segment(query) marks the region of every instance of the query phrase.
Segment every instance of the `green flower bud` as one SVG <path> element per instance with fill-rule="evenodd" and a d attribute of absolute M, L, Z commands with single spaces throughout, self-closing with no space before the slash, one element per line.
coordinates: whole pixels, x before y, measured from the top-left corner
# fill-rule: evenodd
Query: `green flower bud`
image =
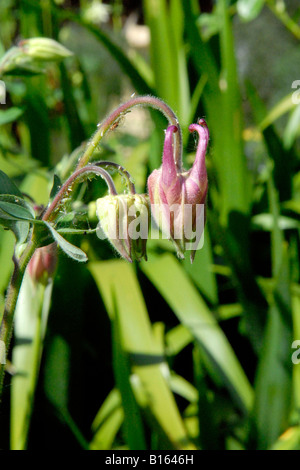
<path fill-rule="evenodd" d="M 101 198 L 96 201 L 96 209 L 99 222 L 97 234 L 100 239 L 107 238 L 122 257 L 131 262 L 134 258 L 139 261 L 143 258 L 147 259 L 146 250 L 146 246 L 148 235 L 148 230 L 150 215 L 149 203 L 147 195 L 128 194 L 122 195 L 111 195 Z"/>
<path fill-rule="evenodd" d="M 73 55 L 73 53 L 65 47 L 56 41 L 52 39 L 40 37 L 22 40 L 18 45 L 26 55 L 37 61 L 59 61 L 64 59 Z"/>
<path fill-rule="evenodd" d="M 0 61 L 0 74 L 3 75 L 8 74 L 17 75 L 21 74 L 32 75 L 43 73 L 44 71 L 41 66 L 41 62 L 58 61 L 73 55 L 73 53 L 56 41 L 48 38 L 32 38 L 20 41 L 17 47 L 15 46 L 8 50 L 4 56 L 3 55 Z"/>

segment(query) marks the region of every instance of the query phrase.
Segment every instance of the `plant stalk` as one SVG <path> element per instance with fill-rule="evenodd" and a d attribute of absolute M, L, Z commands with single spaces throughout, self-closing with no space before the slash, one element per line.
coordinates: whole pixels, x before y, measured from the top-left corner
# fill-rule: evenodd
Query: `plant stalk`
<path fill-rule="evenodd" d="M 277 6 L 275 1 L 273 0 L 267 0 L 267 4 L 270 9 L 274 14 L 291 33 L 296 39 L 300 40 L 300 26 L 290 17 L 285 8 L 281 8 Z"/>
<path fill-rule="evenodd" d="M 78 164 L 77 169 L 79 169 L 87 165 L 91 158 L 94 151 L 97 147 L 104 136 L 109 130 L 113 130 L 118 124 L 121 118 L 135 106 L 141 105 L 144 106 L 149 106 L 162 112 L 169 122 L 170 125 L 174 125 L 178 128 L 178 132 L 174 135 L 175 143 L 174 147 L 175 149 L 175 163 L 179 172 L 182 166 L 182 162 L 181 158 L 182 152 L 182 134 L 177 117 L 171 108 L 161 100 L 152 96 L 145 96 L 135 97 L 123 104 L 113 111 L 103 122 L 98 125 L 98 129 L 88 144 L 87 147 Z"/>
<path fill-rule="evenodd" d="M 9 285 L 5 303 L 4 313 L 1 321 L 0 332 L 0 340 L 4 343 L 5 349 L 5 357 L 7 356 L 12 334 L 14 315 L 15 310 L 21 286 L 25 270 L 35 250 L 36 246 L 33 237 L 28 244 L 19 260 L 14 257 L 14 269 L 11 280 Z M 0 398 L 2 394 L 5 368 L 5 364 L 0 364 Z"/>
<path fill-rule="evenodd" d="M 55 214 L 63 199 L 68 196 L 73 189 L 74 185 L 78 179 L 84 174 L 97 174 L 104 178 L 109 188 L 110 194 L 116 195 L 117 193 L 114 183 L 110 175 L 105 170 L 94 165 L 88 165 L 84 167 L 77 169 L 66 181 L 58 192 L 54 199 L 47 209 L 42 218 L 43 221 L 50 221 L 54 218 Z"/>
<path fill-rule="evenodd" d="M 93 162 L 93 165 L 100 167 L 109 168 L 113 170 L 116 170 L 121 176 L 125 178 L 130 192 L 132 194 L 136 194 L 136 190 L 130 174 L 124 167 L 114 162 L 113 162 L 101 160 L 99 161 Z"/>

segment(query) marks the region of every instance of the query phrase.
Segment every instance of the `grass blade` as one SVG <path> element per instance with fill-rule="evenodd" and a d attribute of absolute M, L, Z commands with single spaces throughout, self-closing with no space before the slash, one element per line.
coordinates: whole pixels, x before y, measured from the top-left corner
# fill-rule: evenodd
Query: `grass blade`
<path fill-rule="evenodd" d="M 250 410 L 253 398 L 251 387 L 233 351 L 224 334 L 211 313 L 180 265 L 172 255 L 165 255 L 154 260 L 147 264 L 143 262 L 142 269 L 156 287 L 172 309 L 182 324 L 188 329 L 195 339 L 207 353 L 213 365 L 217 369 L 225 384 L 233 394 L 243 411 Z"/>
<path fill-rule="evenodd" d="M 40 284 L 34 286 L 30 277 L 26 275 L 23 282 L 19 299 L 16 311 L 15 332 L 16 343 L 13 352 L 12 360 L 14 368 L 16 369 L 16 374 L 12 379 L 11 412 L 11 450 L 22 450 L 26 449 L 31 418 L 33 410 L 35 390 L 36 386 L 43 346 L 43 342 L 50 305 L 52 289 L 52 283 L 46 287 Z"/>
<path fill-rule="evenodd" d="M 111 317 L 115 318 L 114 304 L 112 295 L 114 295 L 119 322 L 120 333 L 124 350 L 131 358 L 132 366 L 132 373 L 137 376 L 139 387 L 144 393 L 147 398 L 145 405 L 170 442 L 171 447 L 182 449 L 194 448 L 189 440 L 173 396 L 163 375 L 161 365 L 164 360 L 161 349 L 154 337 L 142 295 L 132 267 L 122 261 L 90 263 L 90 269 L 99 288 Z"/>

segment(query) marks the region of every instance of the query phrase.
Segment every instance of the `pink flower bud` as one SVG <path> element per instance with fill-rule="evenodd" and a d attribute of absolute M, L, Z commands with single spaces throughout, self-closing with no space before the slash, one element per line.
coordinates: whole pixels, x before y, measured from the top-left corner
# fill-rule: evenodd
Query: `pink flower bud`
<path fill-rule="evenodd" d="M 52 277 L 55 271 L 57 263 L 57 247 L 56 243 L 52 243 L 52 244 L 36 249 L 28 265 L 28 271 L 30 276 L 34 282 L 38 283 L 47 284 L 50 277 Z"/>
<path fill-rule="evenodd" d="M 161 228 L 162 232 L 166 232 L 176 245 L 178 255 L 184 258 L 184 253 L 187 249 L 191 249 L 191 262 L 193 261 L 198 244 L 203 232 L 205 219 L 205 207 L 208 184 L 205 162 L 205 155 L 209 138 L 209 133 L 205 122 L 202 118 L 198 124 L 194 124 L 190 125 L 189 130 L 198 132 L 199 136 L 198 146 L 194 163 L 191 169 L 187 171 L 179 170 L 175 162 L 175 152 L 173 144 L 173 134 L 178 131 L 178 127 L 174 125 L 167 127 L 164 145 L 162 165 L 159 170 L 154 170 L 148 179 L 148 187 L 151 204 L 152 212 L 158 226 Z"/>

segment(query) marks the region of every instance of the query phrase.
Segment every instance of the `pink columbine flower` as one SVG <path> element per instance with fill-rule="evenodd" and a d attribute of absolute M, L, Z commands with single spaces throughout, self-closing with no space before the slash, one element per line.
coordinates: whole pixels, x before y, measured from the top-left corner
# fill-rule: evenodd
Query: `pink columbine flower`
<path fill-rule="evenodd" d="M 166 131 L 163 154 L 162 165 L 159 170 L 154 170 L 148 179 L 148 187 L 152 213 L 157 224 L 160 228 L 175 244 L 177 251 L 179 257 L 184 258 L 184 252 L 191 249 L 191 262 L 193 262 L 194 256 L 204 229 L 205 217 L 205 207 L 208 184 L 206 167 L 205 162 L 205 156 L 209 138 L 209 132 L 205 121 L 202 119 L 196 124 L 189 125 L 190 132 L 198 131 L 199 139 L 195 160 L 191 169 L 187 171 L 181 169 L 181 162 L 175 162 L 175 150 L 173 140 L 173 134 L 179 131 L 176 125 L 169 126 Z"/>

